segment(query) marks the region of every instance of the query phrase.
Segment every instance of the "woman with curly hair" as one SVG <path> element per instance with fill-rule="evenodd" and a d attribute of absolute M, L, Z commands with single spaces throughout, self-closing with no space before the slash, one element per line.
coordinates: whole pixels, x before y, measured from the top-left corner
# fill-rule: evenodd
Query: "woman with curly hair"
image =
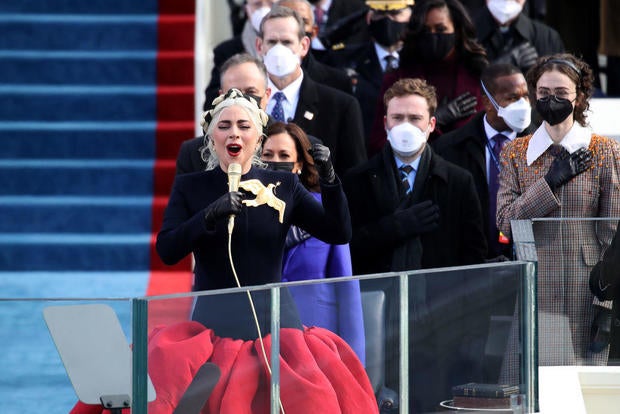
<path fill-rule="evenodd" d="M 432 114 L 437 120 L 437 127 L 428 139 L 433 140 L 440 134 L 457 128 L 465 124 L 475 112 L 483 109 L 481 98 L 480 77 L 483 70 L 488 64 L 485 51 L 476 38 L 475 28 L 464 6 L 457 0 L 422 0 L 415 3 L 409 33 L 405 36 L 403 47 L 400 53 L 400 65 L 398 69 L 385 74 L 375 111 L 375 116 L 369 140 L 368 151 L 370 156 L 377 153 L 383 146 L 387 139 L 382 116 L 384 109 L 383 94 L 396 81 L 403 78 L 422 78 L 435 87 L 438 101 L 437 110 Z"/>
<path fill-rule="evenodd" d="M 535 107 L 543 122 L 533 134 L 515 139 L 504 147 L 501 156 L 500 184 L 497 202 L 497 226 L 504 234 L 511 238 L 511 221 L 538 218 L 614 218 L 620 216 L 620 146 L 617 141 L 595 134 L 588 128 L 586 116 L 593 89 L 592 70 L 585 62 L 568 53 L 540 57 L 527 74 L 528 88 L 534 95 Z M 607 361 L 611 303 L 598 301 L 589 290 L 588 282 L 590 270 L 601 258 L 611 241 L 615 230 L 615 223 L 610 220 L 596 221 L 574 220 L 549 220 L 533 224 L 538 258 L 538 300 L 540 341 L 539 358 L 541 365 L 606 365 Z M 560 332 L 560 326 L 568 326 L 567 330 Z"/>

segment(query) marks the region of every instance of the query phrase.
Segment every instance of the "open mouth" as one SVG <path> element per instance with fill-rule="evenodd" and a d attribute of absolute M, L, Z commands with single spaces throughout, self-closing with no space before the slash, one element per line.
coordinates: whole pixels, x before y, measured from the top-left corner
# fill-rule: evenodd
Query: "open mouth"
<path fill-rule="evenodd" d="M 242 149 L 240 145 L 236 144 L 231 144 L 226 146 L 227 151 L 230 156 L 236 156 L 240 153 L 241 149 Z"/>

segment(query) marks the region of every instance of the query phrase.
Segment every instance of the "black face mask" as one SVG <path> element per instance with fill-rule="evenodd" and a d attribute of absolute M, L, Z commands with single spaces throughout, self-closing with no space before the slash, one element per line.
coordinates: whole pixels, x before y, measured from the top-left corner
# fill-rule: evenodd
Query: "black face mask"
<path fill-rule="evenodd" d="M 293 162 L 281 162 L 269 161 L 265 161 L 266 164 L 268 169 L 276 171 L 281 171 L 292 172 L 295 163 Z"/>
<path fill-rule="evenodd" d="M 442 33 L 428 33 L 423 33 L 418 36 L 416 44 L 416 49 L 421 59 L 422 59 L 426 62 L 435 62 L 443 60 L 454 47 L 455 43 L 455 34 L 453 33 L 448 34 Z"/>
<path fill-rule="evenodd" d="M 386 47 L 394 46 L 403 36 L 407 27 L 407 22 L 397 22 L 386 17 L 378 20 L 372 20 L 369 25 L 369 30 L 371 35 L 379 45 Z"/>
<path fill-rule="evenodd" d="M 536 110 L 545 121 L 550 125 L 555 125 L 560 123 L 566 119 L 573 111 L 572 101 L 551 95 L 537 100 L 536 105 Z"/>
<path fill-rule="evenodd" d="M 263 98 L 257 95 L 246 93 L 246 95 L 256 100 L 256 103 L 260 108 L 261 104 L 261 99 Z"/>

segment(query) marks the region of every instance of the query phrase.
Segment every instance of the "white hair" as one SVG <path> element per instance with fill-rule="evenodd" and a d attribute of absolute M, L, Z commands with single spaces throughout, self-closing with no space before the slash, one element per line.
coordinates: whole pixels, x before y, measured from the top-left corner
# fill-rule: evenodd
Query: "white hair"
<path fill-rule="evenodd" d="M 225 94 L 221 95 L 213 101 L 211 109 L 203 114 L 201 123 L 204 133 L 204 145 L 199 149 L 201 157 L 206 164 L 206 170 L 212 170 L 219 166 L 219 158 L 214 150 L 213 141 L 210 137 L 222 113 L 223 109 L 233 106 L 238 106 L 244 109 L 259 132 L 259 139 L 262 137 L 264 128 L 267 124 L 268 116 L 259 106 L 255 99 L 247 95 L 244 95 L 240 90 L 233 88 Z M 260 159 L 261 146 L 258 145 L 252 160 L 253 165 L 263 166 L 264 164 Z"/>

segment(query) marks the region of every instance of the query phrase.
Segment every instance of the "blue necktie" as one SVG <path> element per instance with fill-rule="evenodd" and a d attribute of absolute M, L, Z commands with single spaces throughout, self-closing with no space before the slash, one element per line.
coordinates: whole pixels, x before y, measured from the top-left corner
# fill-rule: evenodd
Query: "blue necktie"
<path fill-rule="evenodd" d="M 283 111 L 282 101 L 287 98 L 285 96 L 282 92 L 276 92 L 273 97 L 275 100 L 275 106 L 274 106 L 271 114 L 272 116 L 276 121 L 285 122 L 284 109 Z"/>
<path fill-rule="evenodd" d="M 319 33 L 321 34 L 325 32 L 325 25 L 326 21 L 325 17 L 325 13 L 323 9 L 317 5 L 314 10 L 315 22 L 319 29 Z"/>
<path fill-rule="evenodd" d="M 412 190 L 411 186 L 409 182 L 409 174 L 413 171 L 413 167 L 410 165 L 406 164 L 399 167 L 401 178 L 402 186 L 405 193 L 405 194 L 409 194 Z"/>
<path fill-rule="evenodd" d="M 396 57 L 392 55 L 386 55 L 384 58 L 385 62 L 386 60 L 386 65 L 385 72 L 389 72 L 394 70 L 397 69 L 398 65 L 398 61 Z"/>
<path fill-rule="evenodd" d="M 492 147 L 491 147 L 493 154 L 489 163 L 489 221 L 488 225 L 489 229 L 489 244 L 492 246 L 496 246 L 498 242 L 498 231 L 496 226 L 497 194 L 499 186 L 499 170 L 500 154 L 502 149 L 508 138 L 502 134 L 497 134 L 491 138 L 492 142 Z"/>

